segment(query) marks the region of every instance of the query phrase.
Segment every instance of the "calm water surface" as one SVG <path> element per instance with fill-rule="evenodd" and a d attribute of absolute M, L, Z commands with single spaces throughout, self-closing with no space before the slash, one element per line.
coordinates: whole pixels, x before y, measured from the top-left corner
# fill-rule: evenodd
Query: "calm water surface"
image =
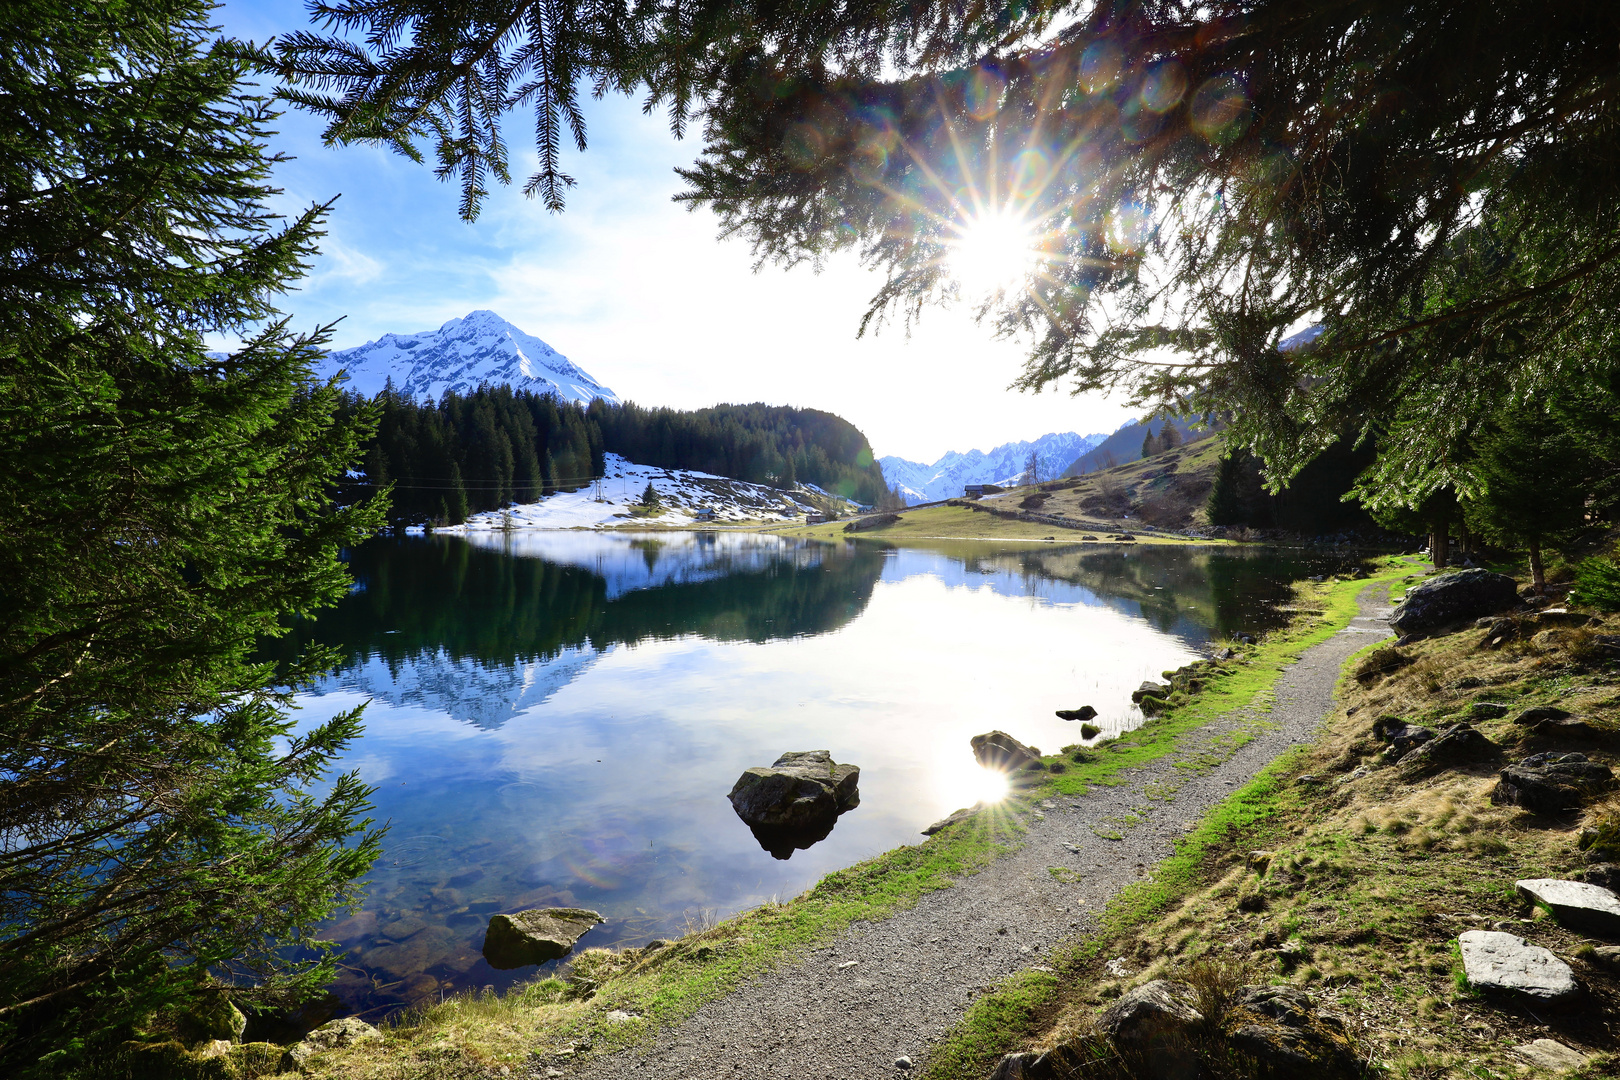
<path fill-rule="evenodd" d="M 327 932 L 350 949 L 336 992 L 348 1009 L 371 1014 L 453 989 L 508 984 L 536 971 L 496 972 L 479 955 L 489 914 L 552 905 L 593 907 L 610 917 L 580 945 L 634 945 L 680 933 L 688 921 L 798 894 L 827 872 L 921 837 L 920 828 L 983 795 L 988 777 L 973 764 L 969 736 L 997 727 L 1049 751 L 1080 740 L 1078 725 L 1056 719 L 1054 709 L 1093 705 L 1107 734 L 1142 722 L 1128 695 L 1139 682 L 1193 659 L 1217 637 L 1278 624 L 1291 580 L 1345 566 L 1346 558 L 1258 550 L 1049 546 L 1027 551 L 974 542 L 891 549 L 872 542 L 827 544 L 741 534 L 543 533 L 378 541 L 352 553 L 356 590 L 336 609 L 297 629 L 290 644 L 317 639 L 346 649 L 345 666 L 298 700 L 309 723 L 368 700 L 365 732 L 342 762 L 376 787 L 376 816 L 392 824 L 363 909 Z M 861 806 L 841 817 L 829 838 L 782 861 L 762 849 L 725 797 L 742 770 L 808 748 L 860 766 Z"/>

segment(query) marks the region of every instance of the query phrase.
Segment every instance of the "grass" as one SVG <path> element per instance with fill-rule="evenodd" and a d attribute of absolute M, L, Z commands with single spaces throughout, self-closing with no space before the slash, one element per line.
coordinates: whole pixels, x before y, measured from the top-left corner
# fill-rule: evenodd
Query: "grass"
<path fill-rule="evenodd" d="M 1354 673 L 1376 644 L 1347 661 L 1339 684 L 1340 704 L 1319 741 L 1285 755 L 1212 810 L 1166 861 L 1111 902 L 1096 933 L 1055 953 L 1039 999 L 1017 978 L 997 989 L 1016 1009 L 983 1002 L 947 1039 L 923 1075 L 933 1080 L 976 1080 L 990 1072 L 998 1055 L 1025 1045 L 1038 1050 L 1090 1040 L 1092 1020 L 1119 993 L 1152 978 L 1186 977 L 1201 964 L 1246 964 L 1255 981 L 1296 985 L 1345 1018 L 1377 1075 L 1430 1080 L 1519 1076 L 1525 1068 L 1510 1048 L 1538 1037 L 1557 1039 L 1593 1055 L 1574 1077 L 1620 1076 L 1620 1047 L 1606 1020 L 1620 1011 L 1620 979 L 1597 963 L 1590 943 L 1516 897 L 1515 878 L 1570 875 L 1582 864 L 1576 838 L 1581 828 L 1620 815 L 1620 797 L 1589 808 L 1585 814 L 1546 818 L 1490 804 L 1497 764 L 1470 765 L 1416 778 L 1377 764 L 1382 745 L 1372 734 L 1373 720 L 1388 713 L 1429 725 L 1458 719 L 1478 698 L 1526 706 L 1556 702 L 1600 727 L 1620 728 L 1620 665 L 1582 656 L 1577 644 L 1522 641 L 1500 649 L 1483 649 L 1479 632 L 1469 629 L 1406 646 L 1414 662 L 1358 680 Z M 1459 932 L 1505 924 L 1569 962 L 1589 995 L 1581 1009 L 1557 1015 L 1482 998 L 1463 979 L 1456 939 Z M 1503 718 L 1476 725 L 1511 755 L 1572 747 L 1615 765 L 1615 756 L 1600 746 L 1556 747 Z M 1110 977 L 1102 962 L 1124 955 L 1138 973 L 1124 980 Z M 976 1017 L 996 1015 L 1007 1019 L 993 1039 Z M 1361 779 L 1347 780 L 1362 764 L 1375 767 Z"/>

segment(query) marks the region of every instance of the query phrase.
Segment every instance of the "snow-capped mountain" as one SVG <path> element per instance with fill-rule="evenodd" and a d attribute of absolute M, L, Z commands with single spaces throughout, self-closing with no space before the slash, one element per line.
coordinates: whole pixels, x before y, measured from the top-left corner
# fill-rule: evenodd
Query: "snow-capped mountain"
<path fill-rule="evenodd" d="M 1071 432 L 1047 434 L 1034 441 L 1007 443 L 988 451 L 949 452 L 932 464 L 923 464 L 892 456 L 879 459 L 887 484 L 898 488 L 909 504 L 962 496 L 964 484 L 986 483 L 1008 485 L 1016 483 L 1023 473 L 1032 448 L 1040 460 L 1042 479 L 1056 478 L 1069 463 L 1104 440 L 1105 434 L 1081 435 Z"/>
<path fill-rule="evenodd" d="M 368 344 L 329 353 L 317 369 L 324 377 L 343 371 L 347 378 L 346 388 L 370 397 L 380 391 L 391 377 L 395 390 L 420 400 L 437 400 L 446 390 L 466 395 L 482 384 L 501 385 L 537 393 L 555 393 L 561 400 L 587 402 L 598 397 L 617 404 L 617 396 L 539 338 L 529 335 L 490 310 L 477 310 L 463 318 L 451 319 L 438 329 L 412 334 L 388 334 Z"/>

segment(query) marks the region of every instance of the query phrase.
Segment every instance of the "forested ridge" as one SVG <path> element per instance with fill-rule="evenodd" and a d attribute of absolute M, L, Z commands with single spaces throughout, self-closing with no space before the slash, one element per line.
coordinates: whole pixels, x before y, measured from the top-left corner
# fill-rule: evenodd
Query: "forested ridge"
<path fill-rule="evenodd" d="M 467 515 L 582 487 L 603 475 L 605 454 L 614 452 L 637 464 L 700 471 L 789 490 L 802 481 L 865 504 L 876 504 L 887 490 L 865 435 L 842 418 L 824 411 L 762 404 L 723 405 L 692 411 L 595 401 L 585 405 L 503 386 L 485 386 L 468 395 L 447 394 L 438 402 L 422 403 L 387 389 L 371 402 L 353 395 L 345 406 L 356 413 L 375 406 L 379 417 L 377 432 L 364 449 L 363 474 L 347 484 L 357 491 L 392 488 L 393 523 L 462 522 Z"/>

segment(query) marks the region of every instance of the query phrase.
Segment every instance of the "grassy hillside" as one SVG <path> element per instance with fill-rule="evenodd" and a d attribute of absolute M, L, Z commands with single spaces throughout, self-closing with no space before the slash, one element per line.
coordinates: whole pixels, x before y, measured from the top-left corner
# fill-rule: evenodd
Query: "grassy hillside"
<path fill-rule="evenodd" d="M 1567 927 L 1514 893 L 1517 878 L 1577 878 L 1596 857 L 1620 859 L 1620 796 L 1599 797 L 1579 812 L 1543 815 L 1491 802 L 1501 765 L 1535 753 L 1579 751 L 1604 764 L 1620 766 L 1620 666 L 1596 635 L 1620 630 L 1614 615 L 1578 630 L 1556 629 L 1558 616 L 1516 618 L 1512 632 L 1467 628 L 1398 649 L 1376 644 L 1346 665 L 1338 706 L 1318 740 L 1275 763 L 1200 823 L 1169 861 L 1109 907 L 1102 932 L 1043 961 L 1057 970 L 1032 997 L 1030 980 L 1016 977 L 975 1005 L 976 1015 L 1017 1016 L 1019 1032 L 999 1025 L 993 1037 L 970 1015 L 930 1065 L 926 1080 L 981 1080 L 1001 1052 L 1018 1048 L 1089 1047 L 1107 1055 L 1092 1027 L 1098 1014 L 1123 993 L 1154 978 L 1191 980 L 1207 997 L 1234 992 L 1239 985 L 1287 985 L 1306 991 L 1317 1007 L 1339 1015 L 1370 1075 L 1403 1080 L 1498 1080 L 1526 1074 L 1528 1065 L 1514 1047 L 1553 1038 L 1589 1058 L 1569 1079 L 1620 1076 L 1620 1044 L 1611 1021 L 1620 1010 L 1620 970 L 1599 948 L 1607 943 Z M 1571 965 L 1585 995 L 1579 1008 L 1562 1010 L 1482 996 L 1464 980 L 1456 938 L 1466 930 L 1510 929 Z M 1374 721 L 1388 715 L 1438 731 L 1467 718 L 1501 749 L 1499 758 L 1426 770 L 1389 762 Z M 1539 734 L 1514 718 L 1528 708 L 1553 704 L 1584 719 L 1589 735 Z M 1091 1077 L 1120 1080 L 1124 1073 L 1100 1060 Z M 1235 1057 L 1213 1077 L 1251 1076 Z M 1600 839 L 1583 852 L 1583 831 Z"/>

